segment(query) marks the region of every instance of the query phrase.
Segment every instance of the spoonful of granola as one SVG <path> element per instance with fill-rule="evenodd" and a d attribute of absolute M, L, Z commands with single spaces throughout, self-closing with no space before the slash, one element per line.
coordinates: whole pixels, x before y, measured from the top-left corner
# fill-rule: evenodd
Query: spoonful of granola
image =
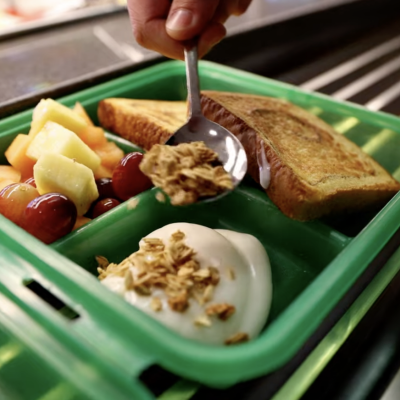
<path fill-rule="evenodd" d="M 199 201 L 214 201 L 235 188 L 243 179 L 247 170 L 247 156 L 241 143 L 230 131 L 204 117 L 201 108 L 198 71 L 198 63 L 197 46 L 185 48 L 185 55 L 188 93 L 190 108 L 189 118 L 186 124 L 176 131 L 165 145 L 155 145 L 145 156 L 141 165 L 142 172 L 149 176 L 155 185 L 162 188 L 171 199 L 171 203 L 175 205 L 189 204 Z"/>

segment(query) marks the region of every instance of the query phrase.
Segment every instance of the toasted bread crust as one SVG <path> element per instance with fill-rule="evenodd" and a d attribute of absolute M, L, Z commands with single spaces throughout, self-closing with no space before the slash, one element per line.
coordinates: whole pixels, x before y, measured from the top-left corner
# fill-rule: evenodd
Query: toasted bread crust
<path fill-rule="evenodd" d="M 248 157 L 248 172 L 256 182 L 260 183 L 260 173 L 259 154 L 264 153 L 270 167 L 270 183 L 266 190 L 269 197 L 284 214 L 294 219 L 305 221 L 332 214 L 377 208 L 383 205 L 400 190 L 400 184 L 382 167 L 352 142 L 337 133 L 321 119 L 294 105 L 283 100 L 261 96 L 211 91 L 202 91 L 202 108 L 205 116 L 230 130 L 242 142 Z M 98 110 L 99 120 L 104 127 L 147 150 L 155 144 L 164 144 L 168 139 L 186 120 L 186 102 L 153 101 L 122 99 L 107 99 L 100 102 Z"/>
<path fill-rule="evenodd" d="M 286 216 L 303 221 L 331 214 L 377 207 L 388 201 L 400 188 L 400 184 L 377 163 L 354 144 L 334 131 L 331 127 L 315 116 L 285 101 L 258 96 L 208 91 L 203 91 L 202 96 L 202 108 L 205 116 L 230 130 L 243 144 L 248 157 L 248 172 L 254 180 L 260 183 L 259 163 L 256 155 L 264 151 L 270 167 L 271 180 L 266 192 L 270 198 Z"/>
<path fill-rule="evenodd" d="M 174 132 L 185 123 L 187 106 L 184 101 L 169 102 L 146 100 L 138 100 L 109 98 L 101 101 L 98 107 L 98 117 L 101 124 L 104 128 L 113 132 L 128 140 L 142 148 L 148 151 L 155 144 L 164 144 Z"/>

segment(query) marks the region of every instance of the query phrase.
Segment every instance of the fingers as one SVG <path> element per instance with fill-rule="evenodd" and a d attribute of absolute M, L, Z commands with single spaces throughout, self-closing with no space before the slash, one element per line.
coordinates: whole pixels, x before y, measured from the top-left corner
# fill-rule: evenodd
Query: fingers
<path fill-rule="evenodd" d="M 171 38 L 167 33 L 165 27 L 165 20 L 153 20 L 146 25 L 141 32 L 140 36 L 141 42 L 138 41 L 140 45 L 149 49 L 157 52 L 169 58 L 183 60 L 184 58 L 183 46 L 182 42 L 177 41 Z"/>
<path fill-rule="evenodd" d="M 198 49 L 200 58 L 205 55 L 212 47 L 224 38 L 226 31 L 223 25 L 230 15 L 238 15 L 244 12 L 252 0 L 172 0 L 146 0 L 128 0 L 128 7 L 135 38 L 140 45 L 146 48 L 160 53 L 170 58 L 184 60 L 183 45 L 181 41 L 192 39 L 197 36 L 199 37 Z"/>
<path fill-rule="evenodd" d="M 128 0 L 127 5 L 133 31 L 136 41 L 142 46 L 153 50 L 151 40 L 148 34 L 148 26 L 156 24 L 158 21 L 163 20 L 168 13 L 170 2 L 167 0 L 148 0 L 144 1 L 140 0 Z M 154 31 L 155 35 L 159 34 L 158 30 Z"/>
<path fill-rule="evenodd" d="M 252 0 L 221 0 L 214 15 L 213 20 L 224 24 L 228 18 L 232 15 L 238 16 L 242 14 L 246 11 Z"/>
<path fill-rule="evenodd" d="M 239 0 L 236 9 L 236 11 L 231 14 L 238 16 L 246 12 L 252 0 Z"/>
<path fill-rule="evenodd" d="M 198 53 L 200 59 L 206 54 L 218 43 L 224 38 L 226 34 L 226 30 L 222 23 L 214 22 L 210 22 L 207 26 L 204 31 L 201 35 L 199 39 L 198 46 Z"/>
<path fill-rule="evenodd" d="M 212 0 L 173 0 L 166 24 L 167 33 L 175 40 L 181 41 L 190 39 L 202 33 L 208 24 L 212 19 L 220 1 Z"/>
<path fill-rule="evenodd" d="M 182 44 L 171 38 L 166 32 L 165 23 L 171 4 L 170 0 L 128 0 L 128 8 L 134 35 L 137 43 L 146 48 L 160 53 L 170 58 L 183 59 L 183 49 Z"/>

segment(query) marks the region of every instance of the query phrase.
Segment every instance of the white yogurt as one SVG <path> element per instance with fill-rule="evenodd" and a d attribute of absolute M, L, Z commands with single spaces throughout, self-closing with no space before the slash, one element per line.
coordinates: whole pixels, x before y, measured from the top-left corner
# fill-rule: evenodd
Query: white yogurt
<path fill-rule="evenodd" d="M 253 236 L 226 230 L 215 230 L 199 225 L 184 223 L 176 223 L 165 226 L 151 233 L 146 237 L 158 238 L 167 244 L 171 235 L 179 230 L 186 234 L 185 243 L 196 251 L 196 258 L 202 268 L 212 266 L 218 269 L 220 273 L 220 282 L 216 287 L 210 304 L 221 303 L 227 303 L 235 306 L 236 311 L 228 320 L 224 321 L 214 318 L 210 327 L 194 325 L 195 318 L 204 313 L 204 307 L 191 298 L 188 309 L 182 313 L 171 310 L 168 305 L 168 299 L 163 289 L 154 289 L 151 296 L 140 296 L 134 291 L 125 289 L 124 278 L 111 275 L 100 281 L 111 290 L 123 296 L 126 301 L 139 308 L 173 330 L 188 338 L 210 344 L 223 344 L 226 339 L 239 332 L 247 333 L 251 339 L 259 334 L 266 322 L 270 308 L 272 293 L 272 286 L 270 264 L 268 256 L 262 244 Z M 152 296 L 158 296 L 162 303 L 162 310 L 157 312 L 153 311 L 150 305 Z M 235 277 L 234 281 L 229 275 L 229 268 L 233 270 Z M 135 275 L 135 267 L 131 271 Z"/>
<path fill-rule="evenodd" d="M 259 144 L 257 154 L 257 160 L 259 168 L 259 175 L 260 185 L 265 189 L 269 188 L 271 178 L 270 169 L 270 164 L 269 164 L 266 156 L 264 147 L 261 141 L 259 141 Z"/>

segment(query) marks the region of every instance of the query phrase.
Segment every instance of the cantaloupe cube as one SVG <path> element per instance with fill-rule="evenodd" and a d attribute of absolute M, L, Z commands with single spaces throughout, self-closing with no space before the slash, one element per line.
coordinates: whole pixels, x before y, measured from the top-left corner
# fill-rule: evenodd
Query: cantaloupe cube
<path fill-rule="evenodd" d="M 77 215 L 82 216 L 88 211 L 93 201 L 97 199 L 99 195 L 92 170 L 84 165 L 62 155 L 51 153 L 45 153 L 39 159 L 34 167 L 34 176 L 37 188 L 40 194 L 50 193 L 54 192 L 63 194 L 73 201 L 77 209 Z"/>
<path fill-rule="evenodd" d="M 17 183 L 20 182 L 21 176 L 21 172 L 16 169 L 12 166 L 4 165 L 0 165 L 0 179 L 13 181 L 13 183 Z"/>
<path fill-rule="evenodd" d="M 86 224 L 92 220 L 92 219 L 82 216 L 78 217 L 77 218 L 75 224 L 73 228 L 73 230 L 75 230 Z"/>
<path fill-rule="evenodd" d="M 0 178 L 0 191 L 6 187 L 12 184 L 18 183 L 13 181 L 14 180 L 4 179 Z"/>
<path fill-rule="evenodd" d="M 92 149 L 103 146 L 107 143 L 107 140 L 105 136 L 104 130 L 99 127 L 89 126 L 83 130 L 80 135 L 80 139 Z"/>
<path fill-rule="evenodd" d="M 94 124 L 87 113 L 84 107 L 78 102 L 77 101 L 73 109 L 74 112 L 85 120 L 88 126 L 94 126 Z"/>
<path fill-rule="evenodd" d="M 124 156 L 124 152 L 113 142 L 108 142 L 102 146 L 94 149 L 96 153 L 101 159 L 101 164 L 109 169 L 114 170 L 119 162 Z"/>
<path fill-rule="evenodd" d="M 51 153 L 60 154 L 66 157 L 73 159 L 94 171 L 99 167 L 101 161 L 98 155 L 92 150 L 73 132 L 56 123 L 49 121 L 45 125 L 41 131 L 34 137 L 26 152 L 27 156 L 34 160 L 38 160 L 43 153 Z"/>
<path fill-rule="evenodd" d="M 4 165 L 0 165 L 0 191 L 7 186 L 16 183 L 20 182 L 21 177 L 21 173 L 14 168 L 15 167 Z"/>
<path fill-rule="evenodd" d="M 21 172 L 22 176 L 26 177 L 29 176 L 33 176 L 33 168 L 35 161 L 30 158 L 26 155 L 26 151 L 32 140 L 32 137 L 24 134 L 18 134 L 15 138 L 11 144 L 5 152 L 5 156 L 9 163 L 16 169 Z"/>
<path fill-rule="evenodd" d="M 82 130 L 87 126 L 87 121 L 71 109 L 51 99 L 42 99 L 35 108 L 33 113 L 33 117 L 30 130 L 29 135 L 34 137 L 40 132 L 46 123 L 46 122 L 51 121 L 55 122 L 61 125 L 79 135 Z"/>
<path fill-rule="evenodd" d="M 95 171 L 94 172 L 95 179 L 110 178 L 112 178 L 113 172 L 112 170 L 102 165 L 100 165 L 98 169 Z"/>

